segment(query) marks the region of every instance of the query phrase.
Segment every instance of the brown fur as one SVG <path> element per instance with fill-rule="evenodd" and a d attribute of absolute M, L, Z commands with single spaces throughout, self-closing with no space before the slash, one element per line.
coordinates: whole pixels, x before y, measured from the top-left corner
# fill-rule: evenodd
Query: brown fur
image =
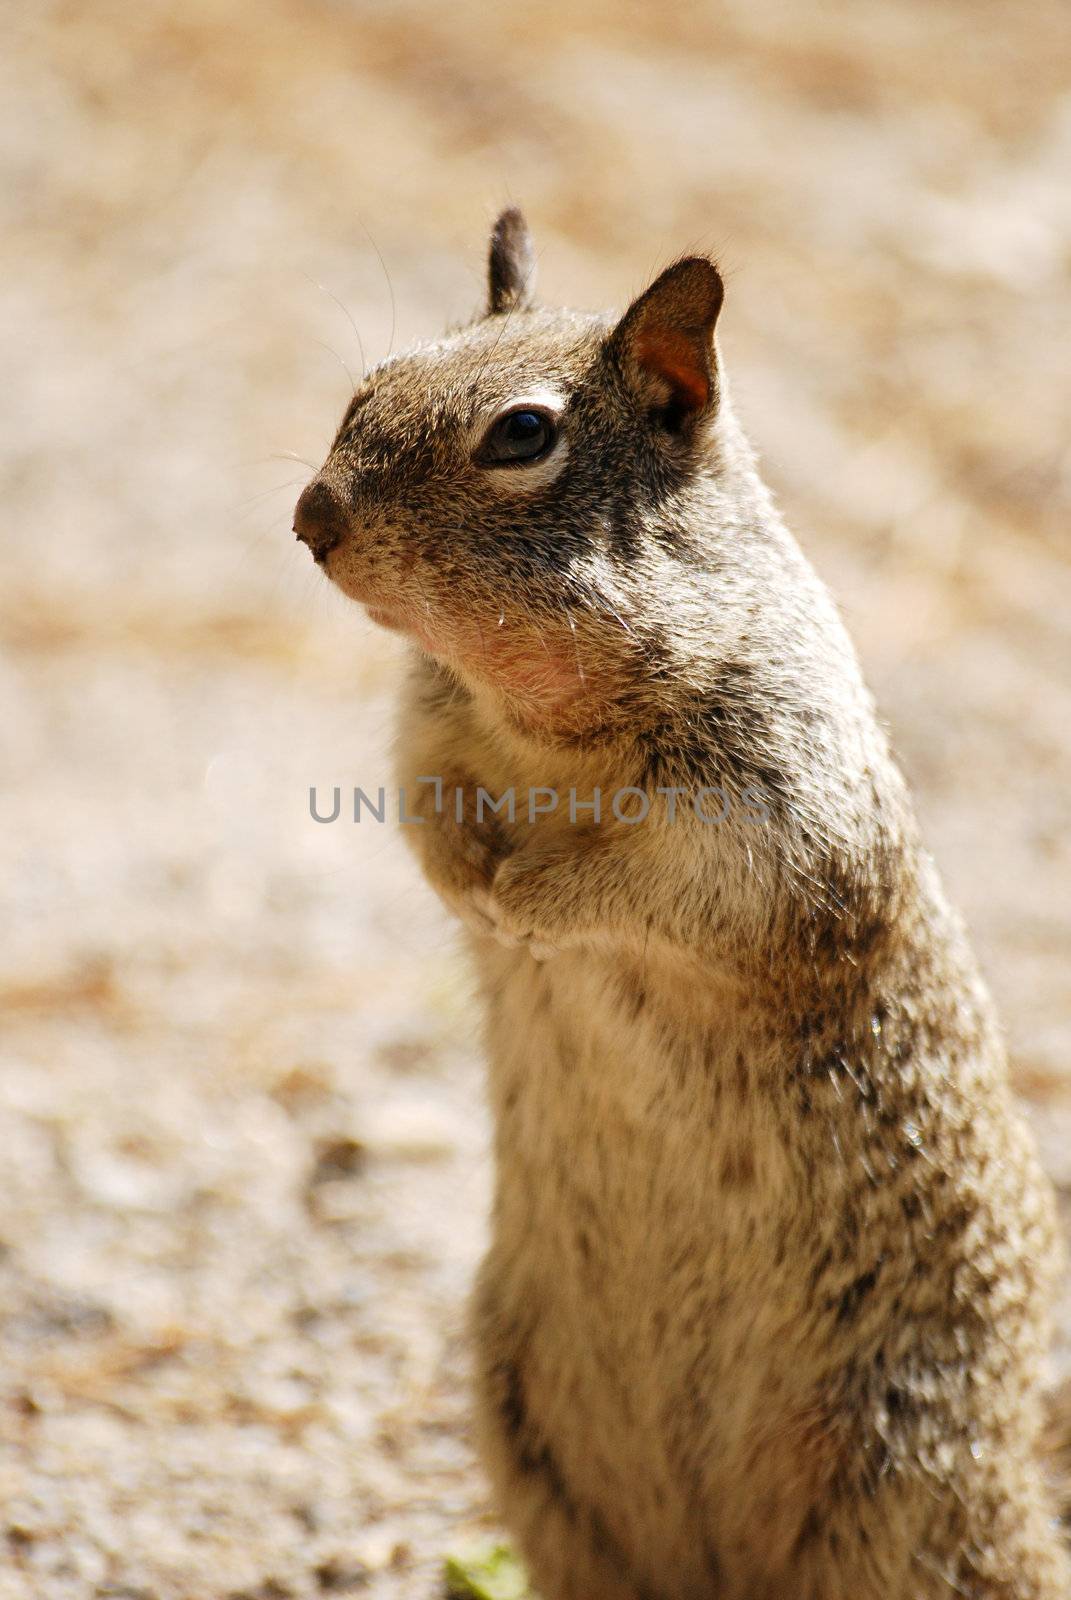
<path fill-rule="evenodd" d="M 467 921 L 484 992 L 497 1169 L 492 1239 L 475 1296 L 482 1447 L 503 1511 L 547 1600 L 1068 1600 L 1071 1575 L 1042 1461 L 1040 1385 L 1057 1248 L 1052 1199 L 1008 1090 L 1001 1040 L 961 926 L 945 900 L 838 615 L 773 508 L 735 419 L 713 337 L 722 285 L 713 264 L 694 257 L 668 270 L 621 320 L 532 307 L 532 251 L 521 218 L 510 213 L 492 237 L 489 314 L 446 339 L 394 358 L 366 378 L 298 515 L 298 529 L 342 589 L 417 641 L 399 729 L 399 777 L 425 821 L 406 830 L 433 885 Z M 562 443 L 536 464 L 487 467 L 474 458 L 498 407 L 532 397 L 558 412 Z M 735 802 L 721 825 L 702 824 L 686 800 L 672 825 L 661 806 L 636 825 L 607 814 L 614 789 L 723 786 Z M 475 787 L 519 793 L 518 819 L 475 816 Z M 467 790 L 465 823 L 433 806 L 428 774 Z M 530 785 L 555 787 L 563 802 L 530 824 L 522 800 Z M 603 821 L 567 815 L 567 791 L 586 801 L 598 785 L 607 799 Z M 745 815 L 740 796 L 761 793 L 766 821 Z"/>

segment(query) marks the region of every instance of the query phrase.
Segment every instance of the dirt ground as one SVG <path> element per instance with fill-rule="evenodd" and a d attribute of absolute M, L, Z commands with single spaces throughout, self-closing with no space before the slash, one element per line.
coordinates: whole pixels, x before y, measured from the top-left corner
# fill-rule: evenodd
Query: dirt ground
<path fill-rule="evenodd" d="M 360 364 L 467 315 L 480 301 L 486 228 L 501 202 L 522 200 L 537 232 L 545 297 L 585 305 L 624 303 L 660 264 L 690 246 L 714 249 L 729 274 L 723 340 L 738 402 L 794 527 L 843 603 L 953 893 L 966 911 L 1003 1011 L 1016 1072 L 1054 1175 L 1071 1195 L 1071 621 L 1067 353 L 1071 243 L 1071 77 L 1064 1 L 736 1 L 675 7 L 544 0 L 535 8 L 353 0 L 151 0 L 7 7 L 0 90 L 3 541 L 0 550 L 0 879 L 5 903 L 0 1090 L 0 1597 L 4 1600 L 272 1600 L 432 1594 L 442 1552 L 488 1516 L 466 1426 L 463 1294 L 485 1230 L 486 1132 L 470 985 L 447 926 L 389 826 L 311 821 L 307 789 L 386 782 L 397 647 L 329 591 L 289 532 L 293 499 L 325 449 Z"/>

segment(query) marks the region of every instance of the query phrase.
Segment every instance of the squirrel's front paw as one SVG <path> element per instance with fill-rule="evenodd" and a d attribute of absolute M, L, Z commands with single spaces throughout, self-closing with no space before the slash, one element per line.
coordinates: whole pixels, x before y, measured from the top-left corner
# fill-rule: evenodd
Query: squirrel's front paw
<path fill-rule="evenodd" d="M 536 936 L 505 909 L 492 891 L 479 888 L 470 893 L 472 917 L 468 924 L 475 931 L 494 937 L 499 943 L 508 948 L 524 947 L 538 961 L 544 961 L 557 953 L 557 947 Z"/>
<path fill-rule="evenodd" d="M 584 839 L 579 835 L 569 845 L 531 846 L 517 851 L 499 863 L 492 882 L 489 913 L 494 917 L 499 934 L 523 943 L 541 960 L 574 942 L 579 931 L 574 922 L 572 907 L 578 871 L 585 858 Z"/>

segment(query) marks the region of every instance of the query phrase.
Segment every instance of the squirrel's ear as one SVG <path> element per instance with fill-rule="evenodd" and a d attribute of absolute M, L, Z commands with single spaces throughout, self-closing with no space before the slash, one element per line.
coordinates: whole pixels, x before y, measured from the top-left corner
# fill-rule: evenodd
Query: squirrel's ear
<path fill-rule="evenodd" d="M 640 297 L 633 302 L 609 337 L 609 346 L 622 374 L 641 405 L 672 433 L 686 433 L 700 417 L 716 408 L 718 393 L 714 330 L 723 300 L 723 283 L 715 264 L 706 258 L 690 256 L 667 268 Z"/>
<path fill-rule="evenodd" d="M 503 211 L 495 223 L 490 242 L 488 276 L 488 314 L 497 314 L 528 307 L 532 302 L 536 271 L 534 248 L 525 218 L 518 208 L 510 208 Z"/>

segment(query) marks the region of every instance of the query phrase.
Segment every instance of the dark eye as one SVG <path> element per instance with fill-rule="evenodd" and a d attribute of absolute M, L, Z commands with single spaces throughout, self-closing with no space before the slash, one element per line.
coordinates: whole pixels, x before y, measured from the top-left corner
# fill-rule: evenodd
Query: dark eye
<path fill-rule="evenodd" d="M 528 464 L 544 456 L 553 448 L 557 438 L 557 425 L 552 415 L 540 409 L 521 407 L 498 418 L 488 431 L 480 450 L 478 459 L 486 465 Z"/>

